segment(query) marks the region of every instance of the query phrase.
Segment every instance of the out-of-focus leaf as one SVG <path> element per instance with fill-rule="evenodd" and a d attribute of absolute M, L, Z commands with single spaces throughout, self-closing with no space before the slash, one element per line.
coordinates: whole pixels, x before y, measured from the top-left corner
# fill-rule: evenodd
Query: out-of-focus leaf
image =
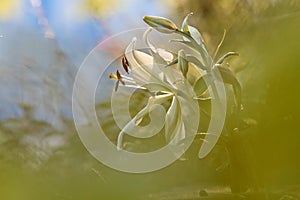
<path fill-rule="evenodd" d="M 19 2 L 16 0 L 2 0 L 0 6 L 0 18 L 1 20 L 4 19 L 11 17 L 18 11 L 18 6 Z"/>
<path fill-rule="evenodd" d="M 224 29 L 224 32 L 222 38 L 217 47 L 214 54 L 213 59 L 214 60 L 218 53 L 220 48 L 224 41 L 226 34 L 226 29 Z"/>
<path fill-rule="evenodd" d="M 238 127 L 240 131 L 244 130 L 250 127 L 256 126 L 257 125 L 257 121 L 255 119 L 249 118 L 243 118 L 245 119 L 241 119 L 239 125 L 239 127 Z"/>
<path fill-rule="evenodd" d="M 217 69 L 219 72 L 222 78 L 224 83 L 231 84 L 233 87 L 235 98 L 238 110 L 239 111 L 240 111 L 242 107 L 241 102 L 242 94 L 241 90 L 241 86 L 234 73 L 227 67 L 225 67 L 221 65 L 217 65 L 215 69 Z"/>

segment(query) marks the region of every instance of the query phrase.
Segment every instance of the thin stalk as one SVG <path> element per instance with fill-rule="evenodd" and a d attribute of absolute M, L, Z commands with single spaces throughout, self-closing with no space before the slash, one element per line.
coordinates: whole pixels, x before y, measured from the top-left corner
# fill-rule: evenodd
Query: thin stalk
<path fill-rule="evenodd" d="M 217 47 L 214 54 L 213 59 L 214 61 L 220 48 L 224 41 L 226 34 L 226 29 L 224 29 L 224 32 L 222 38 Z"/>

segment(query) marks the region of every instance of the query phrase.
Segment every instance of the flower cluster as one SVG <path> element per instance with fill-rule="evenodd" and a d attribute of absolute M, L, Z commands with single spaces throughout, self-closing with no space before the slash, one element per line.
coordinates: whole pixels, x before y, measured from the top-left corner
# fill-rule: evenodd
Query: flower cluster
<path fill-rule="evenodd" d="M 118 148 L 122 149 L 123 136 L 130 127 L 138 126 L 146 115 L 150 112 L 153 105 L 158 104 L 162 104 L 170 101 L 170 105 L 166 113 L 165 120 L 165 137 L 167 142 L 176 145 L 181 144 L 188 136 L 185 131 L 188 124 L 185 124 L 183 107 L 181 106 L 184 100 L 198 101 L 207 100 L 214 98 L 209 91 L 211 86 L 214 93 L 213 85 L 216 81 L 232 85 L 235 96 L 235 100 L 237 111 L 241 111 L 241 87 L 234 73 L 223 63 L 226 58 L 233 55 L 238 55 L 234 52 L 230 52 L 224 55 L 215 62 L 214 59 L 220 46 L 224 39 L 225 33 L 213 57 L 210 56 L 200 33 L 196 28 L 188 24 L 188 19 L 191 14 L 188 14 L 185 18 L 180 29 L 170 20 L 162 17 L 150 16 L 145 16 L 144 21 L 151 27 L 145 32 L 144 37 L 145 42 L 149 48 L 149 53 L 135 49 L 136 38 L 135 37 L 126 49 L 121 63 L 127 75 L 122 75 L 117 69 L 116 74 L 110 74 L 110 78 L 116 80 L 115 91 L 117 92 L 119 85 L 136 88 L 149 91 L 152 95 L 148 100 L 147 105 L 135 115 L 121 131 L 118 138 Z M 190 49 L 194 54 L 190 54 L 182 49 L 175 54 L 167 50 L 154 47 L 149 40 L 148 36 L 152 28 L 162 33 L 169 34 L 173 33 L 178 34 L 183 38 L 170 41 L 180 43 Z M 210 150 L 214 144 L 211 144 Z"/>

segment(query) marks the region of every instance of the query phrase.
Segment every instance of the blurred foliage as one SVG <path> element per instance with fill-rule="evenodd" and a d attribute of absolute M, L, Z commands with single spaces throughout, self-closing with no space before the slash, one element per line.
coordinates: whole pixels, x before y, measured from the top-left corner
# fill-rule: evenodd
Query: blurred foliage
<path fill-rule="evenodd" d="M 300 1 L 296 0 L 266 0 L 262 1 L 258 0 L 202 0 L 181 0 L 172 4 L 176 13 L 172 12 L 177 18 L 182 18 L 188 13 L 192 12 L 195 14 L 190 19 L 190 23 L 200 29 L 211 49 L 213 51 L 221 37 L 224 29 L 230 30 L 233 27 L 246 25 L 249 23 L 260 23 L 269 20 L 275 20 L 278 18 L 286 17 L 293 15 L 297 12 L 300 13 Z M 234 36 L 238 38 L 238 35 Z"/>
<path fill-rule="evenodd" d="M 84 10 L 86 10 L 96 15 L 101 15 L 99 16 L 105 17 L 105 15 L 110 14 L 113 12 L 113 8 L 115 9 L 120 8 L 120 4 L 119 0 L 112 0 L 108 1 L 102 0 L 84 0 L 83 6 Z"/>
<path fill-rule="evenodd" d="M 227 29 L 227 35 L 220 53 L 233 50 L 240 54 L 239 58 L 234 58 L 230 67 L 236 72 L 243 86 L 243 102 L 244 108 L 243 115 L 253 118 L 258 123 L 240 134 L 247 135 L 243 140 L 252 150 L 253 163 L 259 175 L 267 185 L 278 185 L 299 183 L 300 171 L 300 163 L 296 152 L 300 152 L 300 137 L 297 124 L 300 118 L 300 108 L 298 103 L 299 95 L 299 80 L 300 72 L 299 68 L 300 60 L 298 55 L 300 51 L 300 43 L 298 38 L 300 34 L 300 1 L 294 0 L 259 1 L 233 0 L 219 0 L 211 1 L 183 0 L 178 4 L 174 4 L 176 11 L 173 15 L 181 14 L 181 20 L 188 12 L 195 12 L 190 19 L 190 24 L 197 26 L 204 35 L 204 39 L 208 42 L 210 51 L 214 51 L 222 36 L 223 29 Z M 238 152 L 240 159 L 245 159 L 243 152 Z M 242 174 L 240 182 L 247 178 Z"/>

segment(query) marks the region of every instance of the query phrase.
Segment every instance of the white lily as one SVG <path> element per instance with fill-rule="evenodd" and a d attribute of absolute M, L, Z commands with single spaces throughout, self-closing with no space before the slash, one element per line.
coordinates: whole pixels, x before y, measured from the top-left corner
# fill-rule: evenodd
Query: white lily
<path fill-rule="evenodd" d="M 216 143 L 221 133 L 225 115 L 225 90 L 222 85 L 220 90 L 217 89 L 218 82 L 225 83 L 232 85 L 235 96 L 237 112 L 241 111 L 241 87 L 234 73 L 227 67 L 221 65 L 227 57 L 238 54 L 234 52 L 229 52 L 214 62 L 216 56 L 225 36 L 225 33 L 213 57 L 210 56 L 200 33 L 196 28 L 188 25 L 188 15 L 183 22 L 181 30 L 176 27 L 174 23 L 167 19 L 150 16 L 144 18 L 145 22 L 157 30 L 164 33 L 176 33 L 184 37 L 182 40 L 171 40 L 185 45 L 196 55 L 186 54 L 182 49 L 175 55 L 163 49 L 159 49 L 152 45 L 148 39 L 148 35 L 152 29 L 147 30 L 144 35 L 145 42 L 150 50 L 150 54 L 135 49 L 136 38 L 135 37 L 125 50 L 125 56 L 122 60 L 122 64 L 125 71 L 130 72 L 131 77 L 118 74 L 109 76 L 117 80 L 116 89 L 121 82 L 125 87 L 132 87 L 147 90 L 153 95 L 148 100 L 147 105 L 130 120 L 119 133 L 117 145 L 118 149 L 122 149 L 123 135 L 136 128 L 147 114 L 151 115 L 152 107 L 158 104 L 160 105 L 166 102 L 170 102 L 170 106 L 166 110 L 164 123 L 166 143 L 173 145 L 177 149 L 183 144 L 191 141 L 197 133 L 199 122 L 199 106 L 197 101 L 213 99 L 211 113 L 203 112 L 211 118 L 209 130 L 204 139 L 209 142 L 202 145 L 199 152 L 199 158 L 205 157 L 212 149 Z"/>
<path fill-rule="evenodd" d="M 165 120 L 165 137 L 167 142 L 174 146 L 180 143 L 186 136 L 186 127 L 194 127 L 196 125 L 191 126 L 188 124 L 184 124 L 189 120 L 183 119 L 191 112 L 183 111 L 182 105 L 185 104 L 191 105 L 187 101 L 193 101 L 194 105 L 198 105 L 196 100 L 194 100 L 195 94 L 192 87 L 181 72 L 177 69 L 173 67 L 166 67 L 172 54 L 164 50 L 154 48 L 147 39 L 147 35 L 150 31 L 145 32 L 145 39 L 150 49 L 151 55 L 135 49 L 135 44 L 136 40 L 135 37 L 125 50 L 125 59 L 122 59 L 122 62 L 127 62 L 131 76 L 129 77 L 122 75 L 118 75 L 123 79 L 114 78 L 117 79 L 117 85 L 122 80 L 125 87 L 132 87 L 133 85 L 137 88 L 149 90 L 153 94 L 148 100 L 147 105 L 134 116 L 124 127 L 119 134 L 117 144 L 117 148 L 121 151 L 123 144 L 123 138 L 124 134 L 138 126 L 145 116 L 151 112 L 153 106 L 158 104 L 159 105 L 169 101 L 171 104 L 166 113 Z M 196 134 L 195 127 L 192 134 Z M 116 77 L 111 74 L 111 78 Z"/>

